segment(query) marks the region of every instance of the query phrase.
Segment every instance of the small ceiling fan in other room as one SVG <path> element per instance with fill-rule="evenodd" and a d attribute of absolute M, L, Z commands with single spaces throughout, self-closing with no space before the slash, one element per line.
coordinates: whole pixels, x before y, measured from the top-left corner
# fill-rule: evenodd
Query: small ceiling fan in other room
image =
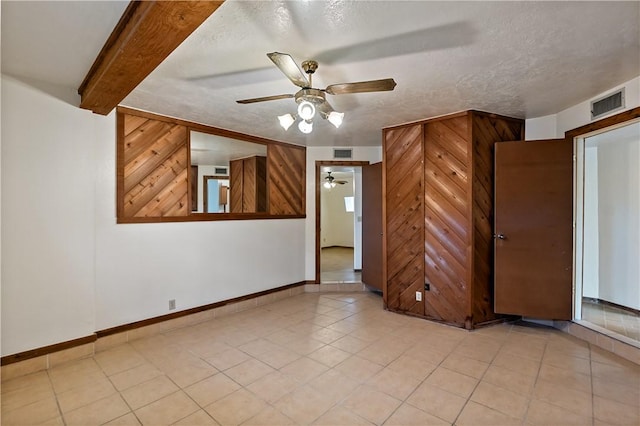
<path fill-rule="evenodd" d="M 327 172 L 328 176 L 324 177 L 325 181 L 323 185 L 325 188 L 329 189 L 334 187 L 338 184 L 343 185 L 349 182 L 348 181 L 335 179 L 331 174 L 332 172 L 328 171 L 330 172 Z"/>
<path fill-rule="evenodd" d="M 318 68 L 318 62 L 311 60 L 304 61 L 301 65 L 304 73 L 289 54 L 275 52 L 266 54 L 293 84 L 301 88 L 294 94 L 285 94 L 256 98 L 237 100 L 237 103 L 244 104 L 293 98 L 298 105 L 297 115 L 286 114 L 278 117 L 281 126 L 286 130 L 300 117 L 299 130 L 304 133 L 311 133 L 313 126 L 312 120 L 318 110 L 323 119 L 326 119 L 337 128 L 342 124 L 344 113 L 336 112 L 326 99 L 326 94 L 337 95 L 370 92 L 393 91 L 397 83 L 391 78 L 358 82 L 333 84 L 323 89 L 312 88 L 312 76 Z"/>

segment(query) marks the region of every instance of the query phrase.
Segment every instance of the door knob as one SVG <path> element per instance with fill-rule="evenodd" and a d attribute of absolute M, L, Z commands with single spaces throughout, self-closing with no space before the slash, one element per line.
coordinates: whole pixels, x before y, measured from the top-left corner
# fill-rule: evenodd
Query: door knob
<path fill-rule="evenodd" d="M 501 234 L 494 234 L 494 239 L 499 239 L 503 240 L 506 239 L 505 235 L 500 233 Z"/>

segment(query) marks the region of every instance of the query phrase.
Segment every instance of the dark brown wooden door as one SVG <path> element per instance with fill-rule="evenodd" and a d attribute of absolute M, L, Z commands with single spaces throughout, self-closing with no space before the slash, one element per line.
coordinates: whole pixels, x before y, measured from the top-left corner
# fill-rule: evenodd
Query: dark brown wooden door
<path fill-rule="evenodd" d="M 572 167 L 573 145 L 563 139 L 531 142 L 504 142 L 495 144 L 495 311 L 499 313 L 520 315 L 534 318 L 568 320 L 572 319 L 572 266 L 573 256 Z"/>
<path fill-rule="evenodd" d="M 382 291 L 383 276 L 382 265 L 382 234 L 383 230 L 382 215 L 382 162 L 362 167 L 362 282 L 368 286 Z"/>

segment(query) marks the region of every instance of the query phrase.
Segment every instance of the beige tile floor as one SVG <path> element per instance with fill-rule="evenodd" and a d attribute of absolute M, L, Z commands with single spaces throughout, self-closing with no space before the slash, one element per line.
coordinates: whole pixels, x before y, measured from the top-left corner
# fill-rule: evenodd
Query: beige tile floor
<path fill-rule="evenodd" d="M 582 310 L 583 320 L 590 322 L 601 327 L 640 342 L 640 316 L 635 313 L 600 303 L 591 302 L 587 299 L 583 299 Z"/>
<path fill-rule="evenodd" d="M 264 306 L 117 346 L 88 358 L 2 383 L 2 425 L 66 424 L 71 425 L 165 425 L 288 425 L 303 424 L 326 425 L 573 425 L 640 425 L 640 367 L 556 330 L 505 324 L 470 332 L 384 311 L 378 295 L 366 293 L 307 293 Z"/>
<path fill-rule="evenodd" d="M 321 249 L 321 283 L 352 283 L 361 281 L 361 271 L 354 271 L 354 249 L 345 247 L 329 247 Z"/>

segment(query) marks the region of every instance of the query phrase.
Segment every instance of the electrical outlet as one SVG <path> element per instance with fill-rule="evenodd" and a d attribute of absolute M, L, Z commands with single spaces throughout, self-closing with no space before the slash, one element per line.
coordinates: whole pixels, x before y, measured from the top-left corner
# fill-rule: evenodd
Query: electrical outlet
<path fill-rule="evenodd" d="M 416 301 L 422 301 L 422 292 L 418 291 L 416 291 Z"/>
<path fill-rule="evenodd" d="M 169 299 L 169 310 L 174 310 L 176 307 L 176 303 L 175 299 L 171 299 L 170 301 Z"/>

